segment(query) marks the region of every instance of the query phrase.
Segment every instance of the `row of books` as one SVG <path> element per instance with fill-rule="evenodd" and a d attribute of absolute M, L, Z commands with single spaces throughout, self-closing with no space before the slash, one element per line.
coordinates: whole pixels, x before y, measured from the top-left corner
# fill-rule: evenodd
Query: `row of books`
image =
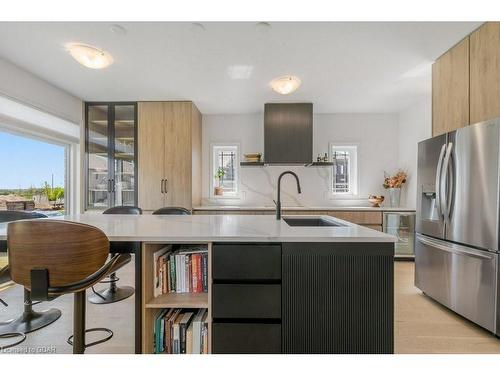
<path fill-rule="evenodd" d="M 207 309 L 188 309 L 172 308 L 170 309 L 164 309 L 159 311 L 155 318 L 154 327 L 154 354 L 208 354 L 208 326 Z"/>
<path fill-rule="evenodd" d="M 171 244 L 153 253 L 154 259 L 155 275 L 154 284 L 154 297 L 167 293 L 204 293 L 208 292 L 208 251 L 206 245 L 198 245 L 182 246 L 175 250 Z"/>

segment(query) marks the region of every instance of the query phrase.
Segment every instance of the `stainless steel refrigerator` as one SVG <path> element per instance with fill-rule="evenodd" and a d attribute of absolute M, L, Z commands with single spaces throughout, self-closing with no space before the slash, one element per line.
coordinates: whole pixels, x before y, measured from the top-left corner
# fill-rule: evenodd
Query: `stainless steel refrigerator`
<path fill-rule="evenodd" d="M 500 198 L 499 177 L 500 118 L 457 129 L 453 132 L 420 142 L 418 146 L 418 167 L 417 182 L 418 186 L 415 251 L 415 285 L 427 295 L 459 314 L 498 335 L 500 331 L 500 323 L 498 262 L 499 240 L 499 204 Z"/>

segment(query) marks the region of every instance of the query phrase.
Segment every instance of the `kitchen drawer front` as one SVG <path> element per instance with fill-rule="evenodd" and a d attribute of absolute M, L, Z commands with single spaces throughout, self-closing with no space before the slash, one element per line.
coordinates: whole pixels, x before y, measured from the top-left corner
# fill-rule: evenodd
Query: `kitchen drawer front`
<path fill-rule="evenodd" d="M 272 324 L 252 323 L 213 323 L 212 328 L 212 353 L 217 354 L 281 354 L 281 325 L 273 323 Z"/>
<path fill-rule="evenodd" d="M 212 315 L 214 319 L 281 319 L 281 285 L 261 285 L 239 284 L 213 284 L 212 289 Z"/>
<path fill-rule="evenodd" d="M 212 274 L 214 280 L 281 280 L 281 244 L 215 244 L 213 247 Z"/>

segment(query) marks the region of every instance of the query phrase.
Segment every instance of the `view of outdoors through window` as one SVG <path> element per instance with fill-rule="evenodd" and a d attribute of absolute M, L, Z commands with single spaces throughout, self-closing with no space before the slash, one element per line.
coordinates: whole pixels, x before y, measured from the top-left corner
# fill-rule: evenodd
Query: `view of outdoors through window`
<path fill-rule="evenodd" d="M 349 157 L 349 153 L 346 151 L 333 151 L 332 160 L 334 164 L 333 169 L 333 191 L 336 193 L 349 193 L 349 166 L 350 162 Z"/>
<path fill-rule="evenodd" d="M 64 212 L 65 160 L 65 147 L 3 132 L 0 132 L 0 161 L 2 159 L 0 177 L 0 210 L 35 210 L 51 215 L 58 215 Z"/>
<path fill-rule="evenodd" d="M 333 164 L 332 183 L 332 193 L 334 194 L 357 195 L 357 146 L 337 146 L 333 145 L 331 148 L 331 156 Z"/>
<path fill-rule="evenodd" d="M 223 195 L 235 195 L 237 192 L 237 179 L 238 153 L 237 146 L 214 146 L 213 151 L 214 180 L 214 187 L 222 188 Z"/>

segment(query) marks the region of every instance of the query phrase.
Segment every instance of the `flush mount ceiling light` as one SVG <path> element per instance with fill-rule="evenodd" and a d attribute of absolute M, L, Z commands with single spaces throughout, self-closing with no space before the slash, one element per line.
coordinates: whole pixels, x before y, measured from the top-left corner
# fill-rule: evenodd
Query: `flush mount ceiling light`
<path fill-rule="evenodd" d="M 270 83 L 271 88 L 276 92 L 280 94 L 285 95 L 295 92 L 301 85 L 301 81 L 298 77 L 294 76 L 284 76 L 273 79 Z"/>
<path fill-rule="evenodd" d="M 93 69 L 101 69 L 105 68 L 113 63 L 113 59 L 111 55 L 107 52 L 90 45 L 79 43 L 67 43 L 65 46 L 67 50 L 74 59 L 86 67 Z"/>

